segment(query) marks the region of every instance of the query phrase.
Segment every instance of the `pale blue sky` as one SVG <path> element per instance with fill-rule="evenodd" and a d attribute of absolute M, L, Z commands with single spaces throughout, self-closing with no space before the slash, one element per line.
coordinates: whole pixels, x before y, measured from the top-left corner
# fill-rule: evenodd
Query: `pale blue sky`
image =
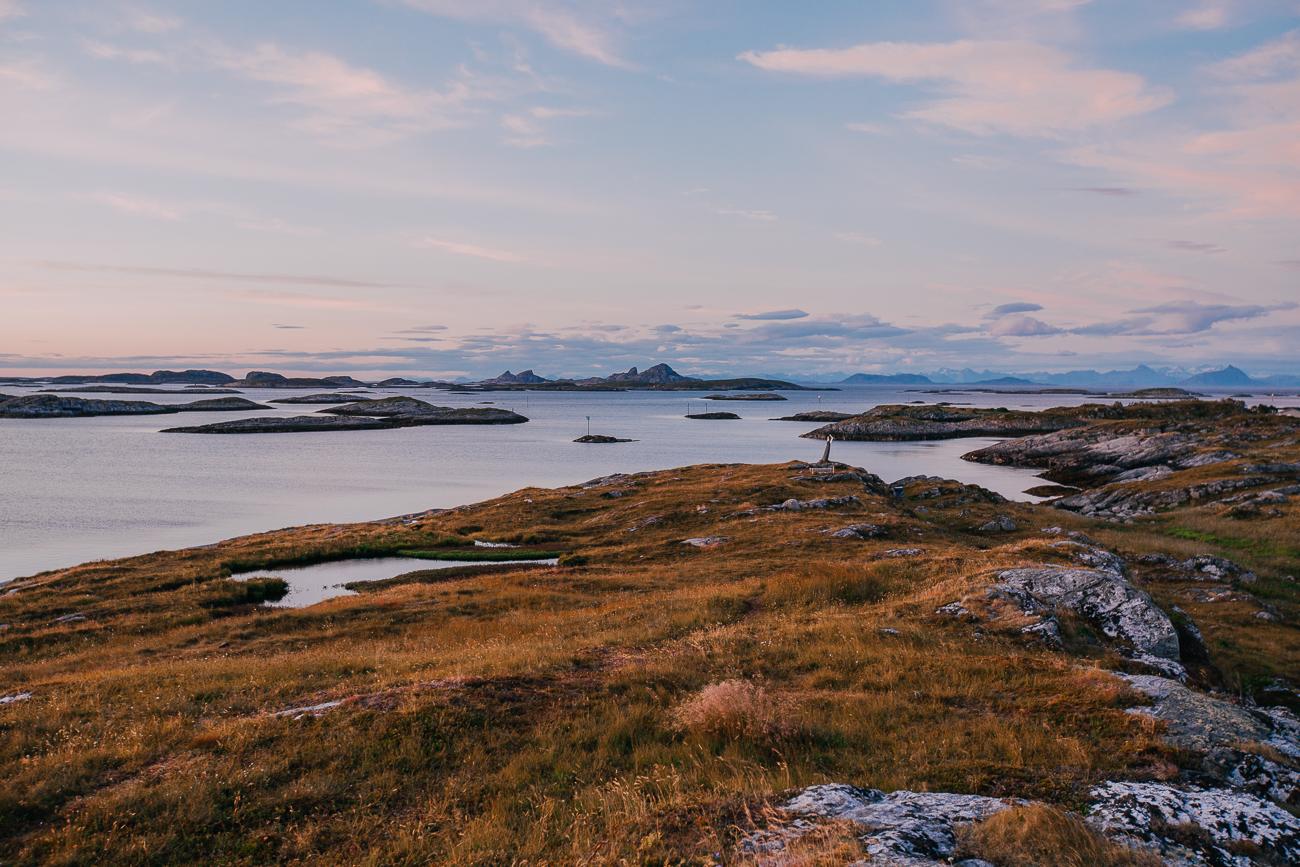
<path fill-rule="evenodd" d="M 1153 363 L 1192 366 L 1233 362 L 1259 373 L 1300 371 L 1300 0 L 857 2 L 562 2 L 546 0 L 339 0 L 335 2 L 0 0 L 0 366 L 12 372 L 194 366 L 475 376 L 528 365 L 548 374 L 601 372 L 664 360 L 694 372 L 924 371 L 944 367 L 1051 370 Z"/>

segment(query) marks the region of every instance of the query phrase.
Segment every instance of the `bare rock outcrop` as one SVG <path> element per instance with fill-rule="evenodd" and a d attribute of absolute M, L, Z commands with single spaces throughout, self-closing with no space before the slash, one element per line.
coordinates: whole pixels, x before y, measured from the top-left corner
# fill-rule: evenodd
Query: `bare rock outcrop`
<path fill-rule="evenodd" d="M 1293 864 L 1300 860 L 1300 819 L 1275 804 L 1244 792 L 1151 782 L 1106 782 L 1092 789 L 1088 821 L 1109 836 L 1118 837 L 1158 852 L 1171 864 L 1189 867 L 1244 867 L 1254 864 Z"/>
<path fill-rule="evenodd" d="M 842 784 L 826 784 L 806 788 L 784 803 L 781 808 L 794 821 L 777 829 L 753 834 L 742 843 L 742 849 L 753 856 L 777 856 L 792 842 L 825 822 L 848 822 L 856 827 L 873 864 L 919 867 L 949 863 L 957 848 L 957 828 L 983 820 L 1016 803 L 983 796 L 946 793 L 916 792 L 902 790 L 889 793 Z"/>

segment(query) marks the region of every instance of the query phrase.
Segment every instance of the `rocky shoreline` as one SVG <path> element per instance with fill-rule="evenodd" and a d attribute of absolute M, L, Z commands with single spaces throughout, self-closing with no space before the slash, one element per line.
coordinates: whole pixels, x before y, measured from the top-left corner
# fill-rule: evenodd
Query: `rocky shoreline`
<path fill-rule="evenodd" d="M 831 436 L 840 441 L 909 441 L 988 436 L 1018 437 L 1030 434 L 1050 432 L 1085 424 L 1090 412 L 1089 408 L 1059 408 L 1035 412 L 928 405 L 882 405 L 862 413 L 818 428 L 801 435 L 806 438 L 821 439 Z"/>
<path fill-rule="evenodd" d="M 707 395 L 703 399 L 707 400 L 722 401 L 785 401 L 787 398 L 779 394 L 769 392 L 767 393 L 716 394 Z"/>
<path fill-rule="evenodd" d="M 962 455 L 965 460 L 1042 469 L 1043 479 L 1081 489 L 1053 501 L 1057 507 L 1098 517 L 1125 520 L 1182 505 L 1219 503 L 1237 517 L 1268 517 L 1277 505 L 1300 492 L 1300 466 L 1293 451 L 1300 425 L 1295 418 L 1261 408 L 1253 410 L 1234 400 L 1160 405 L 1161 412 L 1134 405 L 1129 419 L 1108 420 L 1042 435 L 1011 439 Z"/>

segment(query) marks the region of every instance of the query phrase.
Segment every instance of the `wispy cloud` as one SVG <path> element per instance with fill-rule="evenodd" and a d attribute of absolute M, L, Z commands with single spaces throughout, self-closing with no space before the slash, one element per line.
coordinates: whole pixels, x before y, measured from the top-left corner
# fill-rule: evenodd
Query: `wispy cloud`
<path fill-rule="evenodd" d="M 37 91 L 51 90 L 58 84 L 58 78 L 40 59 L 29 57 L 24 58 L 6 59 L 0 60 L 0 85 L 7 84 L 24 90 Z"/>
<path fill-rule="evenodd" d="M 1214 115 L 1217 128 L 1155 130 L 1100 145 L 1078 145 L 1061 154 L 1069 162 L 1105 170 L 1120 179 L 1178 195 L 1219 216 L 1234 218 L 1300 217 L 1300 32 L 1291 31 L 1203 69 L 1216 84 L 1211 93 L 1218 103 Z"/>
<path fill-rule="evenodd" d="M 373 69 L 355 65 L 335 55 L 318 51 L 295 51 L 267 41 L 248 51 L 222 46 L 211 48 L 211 59 L 217 66 L 240 76 L 273 87 L 270 103 L 297 106 L 304 112 L 297 125 L 311 133 L 331 137 L 345 143 L 374 144 L 417 133 L 457 127 L 466 123 L 466 112 L 471 103 L 496 100 L 500 95 L 490 85 L 464 72 L 441 90 L 403 85 Z"/>
<path fill-rule="evenodd" d="M 997 318 L 1011 314 L 1035 312 L 1043 309 L 1042 305 L 1030 302 L 1013 302 L 1000 305 L 995 307 L 987 313 L 985 318 L 992 319 Z"/>
<path fill-rule="evenodd" d="M 170 58 L 168 54 L 157 49 L 133 48 L 126 47 L 98 40 L 87 39 L 82 41 L 82 46 L 87 54 L 95 59 L 114 61 L 122 61 L 139 65 L 155 64 L 160 65 L 170 63 Z"/>
<path fill-rule="evenodd" d="M 439 324 L 431 324 L 433 325 L 413 326 L 394 332 L 396 334 L 421 334 L 443 332 L 447 331 L 449 327 Z"/>
<path fill-rule="evenodd" d="M 1196 30 L 1215 30 L 1226 26 L 1230 21 L 1235 4 L 1229 0 L 1202 0 L 1198 3 L 1186 9 L 1176 17 L 1175 22 L 1179 27 Z"/>
<path fill-rule="evenodd" d="M 1183 240 L 1169 240 L 1164 244 L 1171 249 L 1188 252 L 1207 254 L 1215 254 L 1225 252 L 1226 248 L 1214 243 Z"/>
<path fill-rule="evenodd" d="M 1081 192 L 1085 192 L 1097 195 L 1109 197 L 1126 197 L 1138 195 L 1138 191 L 1130 187 L 1112 186 L 1094 186 L 1092 187 L 1085 187 L 1073 188 L 1074 191 Z"/>
<path fill-rule="evenodd" d="M 768 311 L 756 313 L 737 314 L 735 318 L 744 320 L 775 321 L 802 319 L 808 317 L 808 313 L 799 308 Z"/>
<path fill-rule="evenodd" d="M 1208 330 L 1220 322 L 1260 318 L 1274 311 L 1296 308 L 1294 303 L 1271 305 L 1250 305 L 1202 304 L 1191 301 L 1178 302 L 1137 309 L 1134 313 L 1156 314 L 1164 319 L 1163 333 L 1180 334 L 1198 333 Z"/>
<path fill-rule="evenodd" d="M 243 302 L 261 305 L 324 310 L 375 310 L 392 309 L 387 306 L 363 298 L 343 297 L 335 297 L 291 292 L 263 290 L 230 290 L 225 292 L 226 297 Z"/>
<path fill-rule="evenodd" d="M 989 327 L 988 332 L 996 336 L 1011 337 L 1033 337 L 1060 334 L 1062 330 L 1039 319 L 1026 315 L 1014 313 L 997 318 Z"/>
<path fill-rule="evenodd" d="M 411 243 L 418 248 L 433 249 L 457 255 L 506 263 L 517 263 L 525 260 L 521 255 L 507 250 L 460 241 L 431 237 L 423 237 Z"/>
<path fill-rule="evenodd" d="M 882 243 L 880 239 L 872 236 L 857 232 L 847 232 L 837 232 L 834 236 L 836 240 L 846 243 L 858 246 L 872 248 L 879 247 Z"/>
<path fill-rule="evenodd" d="M 155 199 L 110 191 L 101 191 L 88 195 L 89 199 L 124 214 L 168 221 L 181 220 L 182 212 L 173 206 Z"/>
<path fill-rule="evenodd" d="M 166 34 L 180 29 L 184 24 L 183 20 L 177 16 L 141 10 L 137 10 L 128 17 L 129 26 L 137 32 L 154 35 Z"/>
<path fill-rule="evenodd" d="M 434 15 L 461 20 L 485 22 L 524 28 L 535 32 L 556 48 L 608 66 L 631 69 L 632 64 L 622 56 L 618 48 L 614 25 L 619 9 L 618 5 L 598 2 L 563 5 L 542 0 L 405 0 L 406 5 Z"/>
<path fill-rule="evenodd" d="M 1257 80 L 1295 71 L 1300 68 L 1300 30 L 1292 30 L 1276 39 L 1265 42 L 1249 50 L 1211 65 L 1208 70 L 1217 77 L 1230 80 Z"/>
<path fill-rule="evenodd" d="M 773 222 L 778 220 L 777 215 L 770 210 L 756 209 L 724 208 L 719 208 L 714 210 L 718 215 L 738 217 L 749 220 L 763 222 Z"/>
<path fill-rule="evenodd" d="M 300 285 L 356 289 L 375 289 L 404 288 L 404 284 L 342 278 L 323 275 L 310 275 L 270 272 L 266 273 L 240 272 L 191 268 L 179 268 L 98 264 L 44 260 L 35 263 L 46 269 L 60 271 L 115 274 L 172 279 L 267 284 Z"/>
<path fill-rule="evenodd" d="M 1129 72 L 1079 67 L 1071 56 L 1056 48 L 1035 43 L 963 40 L 943 43 L 875 42 L 842 49 L 782 49 L 742 52 L 740 59 L 766 71 L 824 78 L 878 78 L 897 83 L 922 84 L 939 89 L 941 96 L 905 113 L 908 117 L 977 134 L 1004 133 L 1026 136 L 1053 136 L 1111 123 L 1152 111 L 1172 101 L 1172 94 Z"/>

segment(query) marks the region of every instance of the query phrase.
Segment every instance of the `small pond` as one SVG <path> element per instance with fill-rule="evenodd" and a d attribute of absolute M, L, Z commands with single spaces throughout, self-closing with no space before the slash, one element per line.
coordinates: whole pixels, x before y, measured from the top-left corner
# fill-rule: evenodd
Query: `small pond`
<path fill-rule="evenodd" d="M 245 580 L 257 577 L 281 577 L 289 584 L 289 592 L 281 600 L 267 604 L 276 607 L 306 607 L 331 598 L 356 594 L 342 585 L 353 582 L 384 580 L 415 571 L 477 565 L 463 560 L 443 560 L 396 556 L 387 557 L 333 561 L 302 567 L 260 569 L 231 575 L 234 580 Z M 492 565 L 507 563 L 524 563 L 538 565 L 553 565 L 558 561 L 554 559 L 493 561 Z"/>

